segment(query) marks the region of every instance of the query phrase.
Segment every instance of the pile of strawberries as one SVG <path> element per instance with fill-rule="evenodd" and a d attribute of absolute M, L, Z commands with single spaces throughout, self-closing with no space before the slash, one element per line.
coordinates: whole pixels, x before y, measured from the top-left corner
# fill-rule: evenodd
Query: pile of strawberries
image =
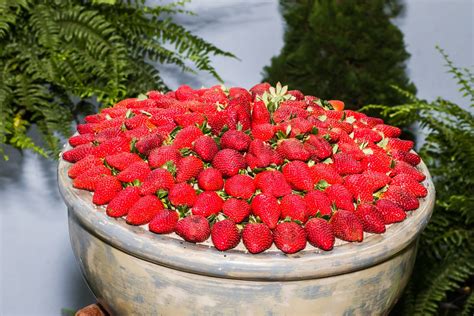
<path fill-rule="evenodd" d="M 420 182 L 426 178 L 416 167 L 421 158 L 411 151 L 414 142 L 399 139 L 401 129 L 384 124 L 381 119 L 345 109 L 341 101 L 325 101 L 313 96 L 305 96 L 299 91 L 262 83 L 250 89 L 217 86 L 195 90 L 185 85 L 169 93 L 151 91 L 137 98 L 126 99 L 96 114 L 85 117 L 85 123 L 77 126 L 78 134 L 68 139 L 72 149 L 63 153 L 63 159 L 74 164 L 67 170 L 75 188 L 93 192 L 93 204 L 106 206 L 106 213 L 111 217 L 122 217 L 131 225 L 147 225 L 150 231 L 159 234 L 175 233 L 188 242 L 199 243 L 211 238 L 216 249 L 223 251 L 236 247 L 241 240 L 250 253 L 260 253 L 273 245 L 285 253 L 295 253 L 305 248 L 308 244 L 326 251 L 333 249 L 335 238 L 351 242 L 361 242 L 365 232 L 380 234 L 385 232 L 386 225 L 405 220 L 407 212 L 419 208 L 419 198 L 427 196 L 427 190 Z"/>

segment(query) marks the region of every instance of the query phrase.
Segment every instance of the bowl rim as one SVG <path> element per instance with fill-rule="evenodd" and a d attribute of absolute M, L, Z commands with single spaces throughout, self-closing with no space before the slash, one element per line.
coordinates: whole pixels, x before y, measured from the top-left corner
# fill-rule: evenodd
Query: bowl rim
<path fill-rule="evenodd" d="M 98 207 L 93 204 L 90 192 L 73 188 L 72 181 L 66 174 L 71 164 L 62 159 L 61 152 L 58 165 L 58 182 L 59 190 L 68 208 L 69 220 L 77 223 L 90 234 L 117 249 L 137 258 L 156 264 L 181 271 L 213 277 L 247 280 L 286 281 L 322 278 L 361 270 L 388 260 L 412 244 L 428 223 L 434 207 L 435 199 L 435 189 L 429 172 L 423 161 L 417 167 L 427 177 L 422 183 L 427 187 L 428 195 L 420 201 L 420 207 L 416 210 L 408 213 L 407 219 L 402 222 L 389 225 L 386 232 L 380 235 L 364 233 L 364 240 L 360 243 L 350 243 L 336 244 L 332 251 L 325 252 L 309 245 L 303 250 L 295 254 L 288 255 L 278 251 L 268 251 L 258 254 L 251 254 L 239 248 L 221 252 L 209 245 L 189 243 L 175 236 L 154 234 L 143 227 L 128 225 L 123 218 L 113 218 L 106 215 L 104 207 Z M 70 239 L 82 237 L 70 235 Z M 63 152 L 71 148 L 68 144 Z"/>

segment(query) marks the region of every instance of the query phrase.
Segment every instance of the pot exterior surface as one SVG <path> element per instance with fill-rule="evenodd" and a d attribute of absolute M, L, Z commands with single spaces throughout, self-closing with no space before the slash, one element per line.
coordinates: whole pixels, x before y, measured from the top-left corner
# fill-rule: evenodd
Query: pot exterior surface
<path fill-rule="evenodd" d="M 327 277 L 299 280 L 280 281 L 262 280 L 243 280 L 214 277 L 177 270 L 136 257 L 112 246 L 84 229 L 70 209 L 69 214 L 69 225 L 72 248 L 85 277 L 99 302 L 105 306 L 112 315 L 375 315 L 386 314 L 396 302 L 409 279 L 416 255 L 416 241 L 389 259 L 361 270 Z"/>

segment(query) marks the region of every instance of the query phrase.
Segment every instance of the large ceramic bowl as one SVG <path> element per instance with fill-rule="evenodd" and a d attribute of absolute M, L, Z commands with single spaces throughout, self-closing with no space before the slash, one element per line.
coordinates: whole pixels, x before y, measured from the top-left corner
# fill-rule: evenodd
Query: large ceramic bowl
<path fill-rule="evenodd" d="M 59 188 L 69 210 L 69 230 L 72 247 L 87 282 L 100 303 L 113 315 L 372 315 L 387 314 L 400 296 L 411 274 L 415 258 L 418 238 L 430 218 L 434 205 L 435 191 L 429 173 L 424 164 L 420 163 L 420 169 L 427 177 L 424 184 L 428 189 L 428 196 L 421 201 L 419 209 L 409 213 L 406 221 L 388 226 L 386 233 L 379 235 L 366 234 L 363 243 L 337 243 L 333 251 L 323 252 L 310 246 L 295 255 L 285 255 L 275 248 L 258 255 L 248 254 L 242 244 L 232 251 L 220 252 L 208 244 L 191 244 L 174 235 L 157 235 L 148 231 L 146 227 L 136 227 L 126 224 L 124 220 L 111 218 L 106 215 L 104 208 L 93 206 L 89 192 L 74 189 L 67 175 L 68 163 L 61 159 L 58 169 Z"/>

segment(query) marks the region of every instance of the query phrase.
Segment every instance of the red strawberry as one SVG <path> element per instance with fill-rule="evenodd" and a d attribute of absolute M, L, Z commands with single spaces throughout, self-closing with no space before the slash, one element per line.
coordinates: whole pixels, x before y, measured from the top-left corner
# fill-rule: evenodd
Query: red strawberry
<path fill-rule="evenodd" d="M 242 96 L 244 97 L 250 102 L 252 101 L 252 97 L 250 93 L 244 88 L 238 87 L 233 87 L 229 89 L 229 98 L 232 99 Z"/>
<path fill-rule="evenodd" d="M 310 172 L 312 179 L 315 184 L 323 180 L 329 183 L 330 184 L 343 183 L 343 178 L 339 175 L 335 169 L 332 164 L 318 163 L 310 168 Z"/>
<path fill-rule="evenodd" d="M 87 123 L 85 124 L 78 124 L 76 127 L 79 134 L 88 134 L 92 133 L 93 134 L 95 132 L 94 127 L 99 124 L 91 123 Z"/>
<path fill-rule="evenodd" d="M 331 156 L 332 152 L 332 148 L 328 141 L 321 137 L 319 137 L 315 135 L 310 135 L 308 139 L 305 144 L 306 145 L 311 145 L 311 150 L 308 149 L 308 147 L 304 147 L 310 152 L 311 158 L 315 160 L 322 160 L 327 158 Z"/>
<path fill-rule="evenodd" d="M 294 189 L 304 191 L 309 191 L 313 189 L 313 181 L 311 175 L 310 170 L 307 164 L 301 161 L 293 161 L 288 163 L 282 168 L 283 174 L 286 180 Z"/>
<path fill-rule="evenodd" d="M 421 161 L 421 157 L 414 153 L 398 150 L 392 150 L 390 153 L 392 157 L 396 160 L 399 160 L 404 161 L 408 163 L 413 166 L 414 166 L 418 165 Z"/>
<path fill-rule="evenodd" d="M 250 215 L 250 205 L 244 200 L 233 198 L 229 198 L 223 203 L 222 207 L 222 211 L 227 217 L 231 219 L 236 223 L 240 223 Z"/>
<path fill-rule="evenodd" d="M 353 197 L 350 191 L 344 186 L 340 184 L 334 184 L 327 188 L 325 192 L 331 202 L 335 204 L 337 208 L 350 211 L 354 211 L 355 210 L 353 202 Z"/>
<path fill-rule="evenodd" d="M 178 149 L 186 148 L 191 148 L 194 141 L 196 140 L 203 135 L 202 131 L 198 128 L 195 126 L 188 126 L 178 132 L 175 137 L 173 142 L 173 146 L 174 146 Z"/>
<path fill-rule="evenodd" d="M 218 103 L 223 105 L 227 104 L 228 101 L 226 96 L 223 91 L 220 88 L 216 89 L 212 89 L 212 88 L 202 94 L 201 98 L 200 98 L 202 102 L 209 104 L 213 104 Z"/>
<path fill-rule="evenodd" d="M 246 166 L 245 159 L 240 153 L 235 150 L 231 149 L 222 149 L 217 153 L 212 161 L 212 166 L 222 172 L 223 176 L 230 177 L 237 174 L 241 169 L 245 169 Z"/>
<path fill-rule="evenodd" d="M 281 214 L 280 218 L 285 220 L 288 216 L 292 220 L 296 221 L 300 221 L 301 223 L 305 223 L 307 219 L 308 209 L 305 200 L 302 196 L 294 194 L 290 194 L 283 197 L 280 202 L 280 206 Z"/>
<path fill-rule="evenodd" d="M 109 139 L 102 143 L 98 146 L 94 148 L 94 155 L 98 157 L 103 158 L 107 156 L 107 155 L 111 155 L 123 152 L 129 152 L 130 150 L 130 141 L 123 137 L 114 137 L 116 138 Z"/>
<path fill-rule="evenodd" d="M 391 169 L 392 160 L 389 156 L 384 153 L 373 153 L 375 154 L 370 154 L 365 156 L 361 161 L 362 168 L 365 170 L 375 171 L 377 172 L 386 173 L 390 171 Z"/>
<path fill-rule="evenodd" d="M 331 207 L 331 202 L 325 193 L 317 190 L 314 190 L 307 193 L 304 198 L 307 206 L 307 216 L 315 216 L 319 213 L 322 216 L 329 216 L 332 214 Z"/>
<path fill-rule="evenodd" d="M 244 228 L 242 232 L 242 239 L 245 246 L 250 253 L 255 254 L 262 252 L 270 248 L 273 243 L 273 235 L 271 231 L 265 224 L 261 223 L 248 223 Z"/>
<path fill-rule="evenodd" d="M 266 170 L 257 174 L 254 179 L 255 184 L 257 188 L 266 194 L 272 195 L 276 197 L 282 197 L 291 193 L 292 191 L 291 186 L 286 182 L 285 178 L 281 172 L 277 171 L 270 170 Z"/>
<path fill-rule="evenodd" d="M 164 207 L 161 201 L 156 196 L 152 195 L 146 195 L 148 196 L 141 197 L 132 207 L 129 211 L 126 218 L 127 223 L 133 225 L 143 225 L 149 223 L 158 213 L 162 211 Z"/>
<path fill-rule="evenodd" d="M 255 139 L 250 143 L 249 150 L 246 156 L 246 161 L 248 165 L 251 169 L 258 168 L 263 168 L 267 167 L 273 163 L 276 164 L 281 164 L 283 161 L 281 157 L 274 151 L 272 149 L 270 145 L 259 139 Z"/>
<path fill-rule="evenodd" d="M 264 102 L 262 101 L 258 101 L 253 103 L 252 116 L 252 122 L 255 124 L 263 124 L 270 123 L 270 114 Z"/>
<path fill-rule="evenodd" d="M 195 152 L 200 156 L 203 161 L 207 162 L 211 162 L 212 160 L 219 150 L 219 149 L 216 143 L 212 137 L 205 135 L 204 135 L 200 137 L 194 142 L 193 148 L 194 152 Z"/>
<path fill-rule="evenodd" d="M 185 182 L 193 178 L 196 178 L 203 168 L 203 162 L 198 158 L 194 156 L 188 156 L 183 158 L 179 161 L 177 165 L 177 169 L 176 178 L 177 182 Z"/>
<path fill-rule="evenodd" d="M 212 226 L 211 233 L 211 238 L 215 248 L 221 251 L 225 251 L 236 247 L 240 241 L 240 233 L 237 227 L 233 221 L 229 219 L 227 219 L 217 222 Z"/>
<path fill-rule="evenodd" d="M 92 155 L 89 155 L 72 165 L 68 170 L 68 176 L 71 178 L 75 178 L 79 176 L 87 171 L 94 166 L 101 165 L 102 165 L 102 161 L 98 158 Z"/>
<path fill-rule="evenodd" d="M 259 139 L 263 141 L 267 141 L 273 138 L 275 134 L 275 126 L 271 124 L 267 123 L 263 123 L 265 124 L 256 124 L 252 125 L 252 129 L 251 132 L 254 139 Z"/>
<path fill-rule="evenodd" d="M 403 161 L 396 161 L 395 166 L 391 173 L 391 176 L 395 176 L 401 174 L 406 174 L 410 176 L 415 180 L 419 182 L 425 180 L 426 176 L 411 165 Z"/>
<path fill-rule="evenodd" d="M 418 199 L 409 192 L 405 190 L 401 187 L 396 185 L 390 185 L 387 191 L 383 193 L 382 198 L 390 200 L 400 206 L 403 210 L 408 211 L 417 209 L 419 207 L 419 203 Z"/>
<path fill-rule="evenodd" d="M 384 134 L 385 137 L 395 138 L 400 136 L 401 132 L 401 131 L 399 128 L 392 126 L 384 124 L 377 124 L 372 128 Z"/>
<path fill-rule="evenodd" d="M 356 215 L 353 212 L 344 210 L 339 210 L 334 213 L 329 222 L 334 233 L 335 237 L 339 238 L 339 239 L 352 242 L 354 241 L 361 242 L 363 239 L 363 227 Z"/>
<path fill-rule="evenodd" d="M 311 155 L 309 151 L 305 149 L 303 143 L 298 140 L 294 138 L 290 138 L 292 139 L 287 139 L 280 142 L 277 148 L 277 152 L 284 158 L 290 160 L 298 160 L 305 161 L 309 160 Z"/>
<path fill-rule="evenodd" d="M 377 132 L 371 129 L 367 128 L 357 128 L 353 131 L 354 135 L 354 139 L 358 141 L 360 143 L 367 142 L 371 142 L 376 143 L 382 140 L 382 136 Z"/>
<path fill-rule="evenodd" d="M 102 143 L 109 139 L 121 136 L 123 132 L 121 126 L 116 126 L 114 127 L 108 128 L 101 131 L 95 135 L 95 141 L 99 143 Z M 148 134 L 148 130 L 147 128 L 147 132 Z"/>
<path fill-rule="evenodd" d="M 175 92 L 176 99 L 180 101 L 195 100 L 199 99 L 197 94 L 192 88 L 187 85 L 181 85 Z"/>
<path fill-rule="evenodd" d="M 183 182 L 184 183 L 179 183 L 175 185 L 170 189 L 168 197 L 169 201 L 175 206 L 185 206 L 192 207 L 196 200 L 197 196 L 196 192 L 192 186 L 188 184 Z"/>
<path fill-rule="evenodd" d="M 202 216 L 198 215 L 191 215 L 178 221 L 175 230 L 178 235 L 182 237 L 186 241 L 195 243 L 202 242 L 208 239 L 210 235 L 210 229 L 209 224 L 206 218 Z"/>
<path fill-rule="evenodd" d="M 297 117 L 306 118 L 309 116 L 309 113 L 305 110 L 301 108 L 290 106 L 280 106 L 273 114 L 273 118 L 274 122 L 278 123 L 289 120 L 291 118 Z"/>
<path fill-rule="evenodd" d="M 273 232 L 274 236 L 274 240 L 276 247 L 285 253 L 292 254 L 298 252 L 306 247 L 306 232 L 301 226 L 294 222 L 282 222 L 275 228 Z"/>
<path fill-rule="evenodd" d="M 97 113 L 99 114 L 88 115 L 84 117 L 84 121 L 87 123 L 98 123 L 104 120 L 105 120 L 105 115 L 102 113 Z"/>
<path fill-rule="evenodd" d="M 224 186 L 224 181 L 222 175 L 222 174 L 219 170 L 212 168 L 208 168 L 201 171 L 198 176 L 198 184 L 201 189 L 207 191 L 216 191 L 221 190 Z"/>
<path fill-rule="evenodd" d="M 124 132 L 125 138 L 129 139 L 130 141 L 134 139 L 139 139 L 148 136 L 150 132 L 150 129 L 146 126 L 142 125 L 144 126 L 141 126 L 132 130 L 127 130 Z M 158 132 L 158 129 L 156 129 L 156 132 Z"/>
<path fill-rule="evenodd" d="M 280 107 L 291 106 L 289 107 L 294 107 L 302 109 L 305 109 L 307 106 L 306 102 L 302 101 L 294 100 L 287 100 L 280 103 Z"/>
<path fill-rule="evenodd" d="M 134 163 L 138 162 L 142 162 L 142 159 L 136 154 L 127 152 L 124 152 L 116 154 L 112 155 L 109 155 L 105 157 L 105 162 L 110 166 L 117 170 L 121 171 L 125 169 Z"/>
<path fill-rule="evenodd" d="M 173 146 L 161 146 L 163 147 L 156 148 L 151 151 L 148 157 L 148 161 L 151 168 L 156 168 L 161 167 L 168 162 L 172 162 L 176 165 L 181 158 L 181 155 L 177 148 Z"/>
<path fill-rule="evenodd" d="M 269 90 L 271 86 L 270 85 L 269 83 L 261 83 L 254 86 L 249 90 L 252 95 L 254 101 L 257 98 L 255 97 L 263 95 L 263 93 Z"/>
<path fill-rule="evenodd" d="M 76 177 L 73 181 L 73 187 L 77 189 L 81 189 L 90 191 L 94 191 L 96 187 L 96 184 L 101 175 L 93 174 L 95 175 L 83 175 Z"/>
<path fill-rule="evenodd" d="M 179 219 L 179 214 L 175 211 L 164 209 L 154 216 L 154 217 L 149 224 L 149 231 L 160 234 L 168 234 L 174 232 L 177 223 Z"/>
<path fill-rule="evenodd" d="M 305 229 L 308 242 L 313 246 L 319 248 L 323 250 L 328 251 L 332 249 L 334 245 L 335 239 L 331 226 L 327 221 L 321 218 L 312 218 L 305 224 Z"/>
<path fill-rule="evenodd" d="M 81 134 L 73 136 L 69 138 L 69 144 L 73 147 L 75 147 L 81 145 L 90 143 L 95 139 L 95 135 L 91 133 L 86 133 L 88 134 Z"/>
<path fill-rule="evenodd" d="M 96 183 L 93 197 L 92 202 L 97 205 L 101 205 L 109 203 L 122 189 L 122 185 L 118 179 L 112 176 L 105 175 L 99 177 Z"/>
<path fill-rule="evenodd" d="M 216 214 L 220 212 L 222 208 L 223 202 L 222 198 L 214 191 L 205 191 L 198 195 L 194 204 L 193 203 L 192 212 L 195 215 L 201 215 L 207 217 L 213 214 Z"/>
<path fill-rule="evenodd" d="M 148 156 L 151 151 L 155 148 L 160 147 L 163 142 L 163 138 L 157 133 L 153 133 L 146 136 L 140 139 L 135 145 L 135 146 L 140 153 L 145 155 Z"/>
<path fill-rule="evenodd" d="M 403 209 L 393 202 L 389 200 L 385 199 L 379 199 L 376 203 L 376 208 L 379 213 L 380 213 L 386 225 L 394 223 L 403 221 L 406 217 L 406 213 L 403 210 Z"/>
<path fill-rule="evenodd" d="M 239 151 L 246 151 L 248 148 L 250 144 L 251 140 L 249 136 L 243 132 L 242 131 L 234 130 L 229 130 L 224 133 L 221 138 L 220 142 L 221 148 L 228 148 L 233 149 Z"/>
<path fill-rule="evenodd" d="M 62 158 L 67 161 L 73 163 L 75 163 L 81 160 L 87 156 L 93 154 L 93 153 L 95 149 L 92 144 L 84 144 L 76 147 L 67 151 L 62 154 Z"/>
<path fill-rule="evenodd" d="M 281 214 L 280 206 L 277 199 L 273 196 L 265 194 L 259 194 L 253 198 L 251 203 L 251 207 L 253 214 L 259 217 L 262 221 L 264 223 L 271 229 L 275 228 L 277 224 Z"/>
<path fill-rule="evenodd" d="M 386 147 L 387 151 L 395 150 L 399 150 L 408 152 L 409 151 L 413 148 L 414 144 L 414 142 L 409 140 L 403 140 L 396 138 L 389 138 Z"/>
<path fill-rule="evenodd" d="M 178 126 L 184 127 L 191 126 L 200 125 L 205 121 L 205 117 L 201 113 L 193 112 L 191 113 L 186 113 L 179 115 L 177 115 L 174 119 Z"/>
<path fill-rule="evenodd" d="M 353 175 L 349 175 L 345 177 L 344 182 L 344 186 L 350 191 L 353 196 L 355 200 L 359 200 L 363 202 L 369 202 L 373 201 L 373 194 L 375 190 L 371 187 L 371 182 L 369 182 L 367 177 L 363 174 L 355 174 Z"/>
<path fill-rule="evenodd" d="M 295 100 L 299 101 L 304 99 L 305 96 L 304 95 L 301 91 L 297 90 L 289 90 L 287 93 L 291 95 L 295 98 Z"/>
<path fill-rule="evenodd" d="M 164 190 L 169 191 L 173 187 L 174 183 L 174 179 L 171 173 L 164 169 L 159 168 L 150 172 L 142 183 L 140 187 L 140 195 L 151 195 L 156 194 L 158 190 Z"/>
<path fill-rule="evenodd" d="M 334 155 L 333 154 L 334 166 L 337 172 L 341 175 L 355 174 L 360 173 L 363 171 L 360 162 L 356 160 L 350 155 L 346 153 L 338 153 Z"/>
<path fill-rule="evenodd" d="M 409 192 L 416 197 L 426 197 L 428 192 L 426 188 L 411 177 L 410 175 L 406 174 L 399 174 L 392 179 L 392 185 L 397 185 L 401 187 L 405 190 Z"/>
<path fill-rule="evenodd" d="M 117 194 L 109 203 L 106 210 L 108 216 L 115 217 L 121 217 L 127 215 L 132 206 L 140 199 L 139 188 L 131 186 L 124 189 Z"/>
<path fill-rule="evenodd" d="M 385 232 L 385 224 L 383 218 L 380 214 L 376 209 L 374 205 L 364 203 L 359 205 L 356 210 L 355 213 L 359 219 L 363 226 L 364 231 L 371 233 L 381 234 Z"/>
<path fill-rule="evenodd" d="M 247 175 L 238 174 L 233 176 L 226 180 L 225 185 L 225 189 L 226 193 L 233 197 L 245 199 L 250 199 L 256 190 L 255 186 L 254 181 L 251 177 Z"/>
<path fill-rule="evenodd" d="M 139 161 L 134 163 L 130 165 L 118 174 L 117 175 L 117 179 L 123 182 L 132 182 L 136 180 L 138 180 L 142 182 L 147 178 L 151 171 L 147 163 L 143 161 Z"/>

